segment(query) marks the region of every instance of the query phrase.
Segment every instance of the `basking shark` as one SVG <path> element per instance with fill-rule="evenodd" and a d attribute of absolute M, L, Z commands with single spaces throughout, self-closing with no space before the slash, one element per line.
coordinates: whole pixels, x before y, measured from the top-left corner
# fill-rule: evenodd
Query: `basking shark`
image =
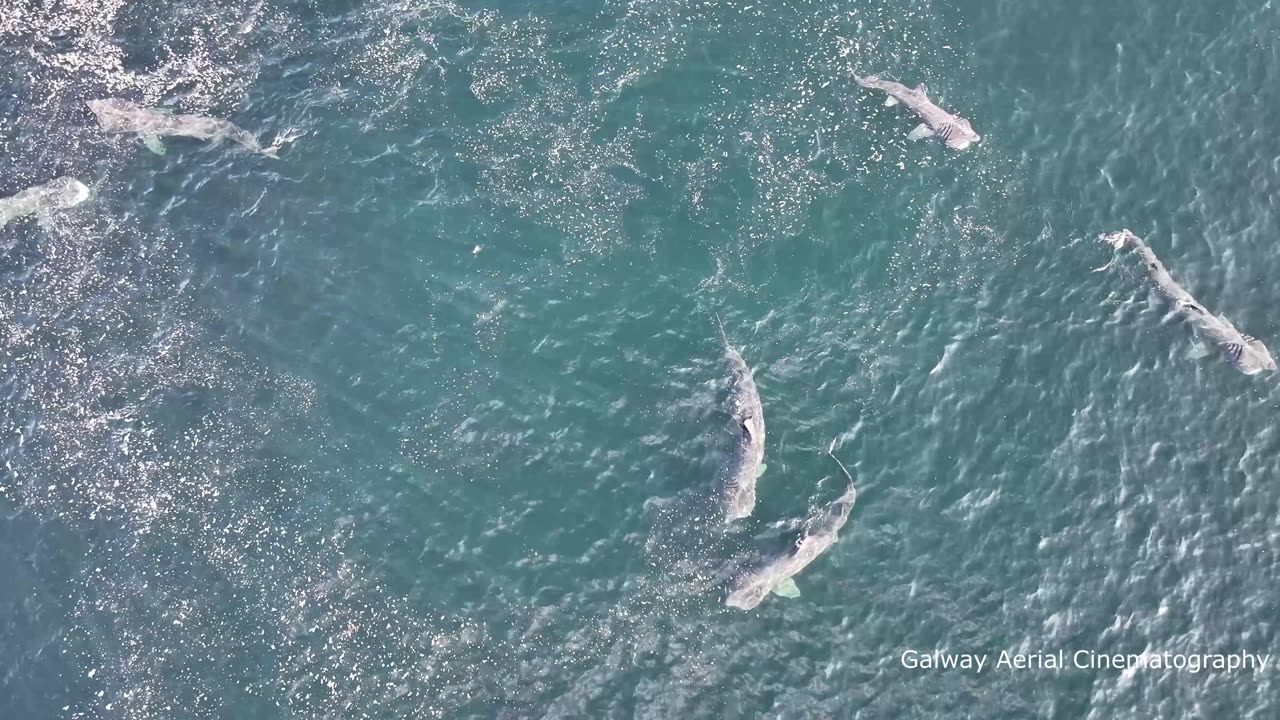
<path fill-rule="evenodd" d="M 733 377 L 733 386 L 730 411 L 735 425 L 736 437 L 731 464 L 723 471 L 720 483 L 721 502 L 727 522 L 748 516 L 753 510 L 756 498 L 756 482 L 767 466 L 763 463 L 765 446 L 765 423 L 761 399 L 751 370 L 738 350 L 730 344 L 721 324 L 720 327 L 726 355 Z"/>
<path fill-rule="evenodd" d="M 888 95 L 885 104 L 891 106 L 901 103 L 918 116 L 923 122 L 908 134 L 908 139 L 917 140 L 935 135 L 943 139 L 949 147 L 960 151 L 981 140 L 981 136 L 974 131 L 969 120 L 941 109 L 927 95 L 927 87 L 922 83 L 911 89 L 897 82 L 885 80 L 873 75 L 862 77 L 855 75 L 854 80 L 862 87 L 882 91 Z"/>
<path fill-rule="evenodd" d="M 62 176 L 43 184 L 26 189 L 12 196 L 0 199 L 0 228 L 11 220 L 35 213 L 51 209 L 66 209 L 79 204 L 90 196 L 90 190 L 77 179 L 67 176 Z"/>
<path fill-rule="evenodd" d="M 1174 305 L 1175 312 L 1190 324 L 1195 333 L 1207 343 L 1217 349 L 1224 361 L 1247 375 L 1276 370 L 1277 364 L 1261 341 L 1240 332 L 1224 317 L 1213 315 L 1197 302 L 1194 297 L 1177 283 L 1145 242 L 1125 228 L 1119 232 L 1101 235 L 1102 239 L 1118 250 L 1127 244 L 1132 246 L 1142 259 L 1148 274 L 1158 292 Z"/>
<path fill-rule="evenodd" d="M 112 98 L 86 101 L 95 116 L 103 130 L 112 133 L 136 133 L 148 149 L 161 156 L 166 150 L 159 138 L 166 136 L 180 136 L 216 141 L 227 138 L 251 151 L 273 158 L 278 158 L 276 146 L 263 148 L 253 134 L 226 120 L 193 115 L 176 114 L 166 111 L 143 107 L 123 99 Z"/>
<path fill-rule="evenodd" d="M 755 608 L 771 593 L 790 598 L 798 597 L 801 593 L 792 579 L 838 540 L 838 532 L 846 523 L 857 496 L 852 476 L 829 448 L 828 453 L 838 463 L 848 482 L 847 488 L 841 496 L 829 504 L 810 513 L 804 522 L 795 543 L 780 555 L 765 563 L 745 571 L 733 579 L 726 606 L 747 610 Z"/>

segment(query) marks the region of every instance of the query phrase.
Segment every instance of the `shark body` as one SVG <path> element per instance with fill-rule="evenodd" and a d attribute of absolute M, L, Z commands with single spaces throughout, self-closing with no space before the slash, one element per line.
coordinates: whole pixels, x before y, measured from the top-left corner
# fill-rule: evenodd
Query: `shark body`
<path fill-rule="evenodd" d="M 1147 244 L 1133 233 L 1126 229 L 1119 232 L 1102 235 L 1102 239 L 1118 250 L 1130 245 L 1141 258 L 1148 275 L 1158 293 L 1172 304 L 1176 313 L 1191 326 L 1196 335 L 1216 349 L 1226 363 L 1247 375 L 1276 370 L 1277 364 L 1263 343 L 1252 336 L 1242 333 L 1226 318 L 1212 314 L 1175 280 Z"/>
<path fill-rule="evenodd" d="M 127 100 L 115 98 L 86 101 L 87 105 L 94 114 L 103 130 L 112 133 L 135 133 L 149 150 L 162 156 L 166 151 L 160 137 L 179 136 L 214 141 L 228 139 L 253 152 L 277 159 L 277 147 L 264 148 L 252 133 L 226 120 L 195 115 L 173 113 L 166 111 L 144 107 Z"/>
<path fill-rule="evenodd" d="M 838 540 L 838 533 L 846 524 L 857 497 L 852 476 L 838 459 L 831 455 L 843 471 L 848 483 L 842 495 L 827 505 L 813 511 L 805 520 L 793 545 L 770 560 L 740 573 L 733 579 L 726 601 L 726 606 L 747 610 L 755 608 L 771 593 L 786 597 L 797 597 L 800 593 L 793 579 Z"/>
<path fill-rule="evenodd" d="M 90 196 L 90 190 L 77 179 L 67 176 L 62 176 L 43 184 L 26 189 L 6 198 L 0 198 L 0 227 L 6 225 L 9 221 L 50 209 L 66 209 L 79 204 Z"/>
<path fill-rule="evenodd" d="M 887 95 L 886 105 L 892 106 L 900 103 L 919 117 L 922 123 L 908 134 L 908 139 L 915 140 L 936 136 L 944 140 L 949 147 L 960 151 L 981 141 L 981 136 L 975 132 L 969 120 L 942 109 L 927 96 L 927 87 L 922 83 L 912 89 L 900 83 L 882 79 L 877 76 L 855 76 L 854 80 L 862 87 L 880 91 Z"/>

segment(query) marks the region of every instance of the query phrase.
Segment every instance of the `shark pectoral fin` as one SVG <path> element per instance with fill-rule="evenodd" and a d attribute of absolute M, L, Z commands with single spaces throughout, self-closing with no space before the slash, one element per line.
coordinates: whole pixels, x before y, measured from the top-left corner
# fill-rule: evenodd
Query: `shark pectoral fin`
<path fill-rule="evenodd" d="M 931 137 L 936 133 L 926 124 L 922 123 L 906 135 L 908 140 L 915 141 L 925 138 Z"/>
<path fill-rule="evenodd" d="M 1193 360 L 1198 360 L 1206 357 L 1212 354 L 1212 350 L 1207 343 L 1200 341 L 1194 341 L 1187 353 L 1187 357 Z"/>
<path fill-rule="evenodd" d="M 800 597 L 801 593 L 793 578 L 788 578 L 775 585 L 770 592 L 779 596 L 789 598 L 795 598 Z"/>
<path fill-rule="evenodd" d="M 166 149 L 159 137 L 153 134 L 139 134 L 139 137 L 145 147 L 154 154 L 162 156 L 166 154 Z"/>
<path fill-rule="evenodd" d="M 899 101 L 896 97 L 888 96 L 885 101 L 884 104 L 885 107 L 892 107 L 898 105 Z"/>
<path fill-rule="evenodd" d="M 762 476 L 768 467 L 766 463 L 762 463 L 757 469 L 755 473 L 755 477 L 758 478 Z"/>

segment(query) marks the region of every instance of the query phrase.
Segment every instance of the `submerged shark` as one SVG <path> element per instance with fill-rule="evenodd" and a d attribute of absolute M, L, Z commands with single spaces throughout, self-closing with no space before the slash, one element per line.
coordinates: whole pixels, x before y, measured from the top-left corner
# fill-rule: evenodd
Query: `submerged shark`
<path fill-rule="evenodd" d="M 757 480 L 767 467 L 763 462 L 765 446 L 765 423 L 761 399 L 751 370 L 738 350 L 731 346 L 721 324 L 720 329 L 725 348 L 725 352 L 733 377 L 733 386 L 730 410 L 737 435 L 731 464 L 723 472 L 720 484 L 721 503 L 728 522 L 750 515 L 755 505 Z"/>
<path fill-rule="evenodd" d="M 273 158 L 278 158 L 276 146 L 263 148 L 253 134 L 226 120 L 193 115 L 176 114 L 166 111 L 143 107 L 124 99 L 112 98 L 87 101 L 87 105 L 93 112 L 103 130 L 112 133 L 136 133 L 148 149 L 159 155 L 165 154 L 165 148 L 159 138 L 166 136 L 181 136 L 215 141 L 227 138 L 251 151 Z"/>
<path fill-rule="evenodd" d="M 838 532 L 846 523 L 857 496 L 852 476 L 829 448 L 828 453 L 839 465 L 848 482 L 846 489 L 840 497 L 826 506 L 812 512 L 806 519 L 794 544 L 781 554 L 768 562 L 745 571 L 733 579 L 726 606 L 747 610 L 755 608 L 771 593 L 790 598 L 798 597 L 801 593 L 792 579 L 838 540 Z"/>
<path fill-rule="evenodd" d="M 0 199 L 0 228 L 11 220 L 35 213 L 51 209 L 66 209 L 79 204 L 90 196 L 89 188 L 75 178 L 63 176 L 43 184 L 26 189 L 12 196 Z"/>
<path fill-rule="evenodd" d="M 1116 233 L 1105 234 L 1100 238 L 1119 250 L 1127 244 L 1132 246 L 1142 259 L 1148 274 L 1158 292 L 1172 302 L 1176 313 L 1189 323 L 1198 336 L 1218 350 L 1224 361 L 1247 375 L 1276 370 L 1277 364 L 1261 341 L 1240 332 L 1224 317 L 1213 315 L 1197 302 L 1194 297 L 1177 283 L 1144 241 L 1126 229 Z"/>
<path fill-rule="evenodd" d="M 906 136 L 911 140 L 917 140 L 935 135 L 943 139 L 949 147 L 960 151 L 981 140 L 981 136 L 975 132 L 967 119 L 947 112 L 934 103 L 927 95 L 927 87 L 923 83 L 911 88 L 897 82 L 885 80 L 873 75 L 862 77 L 855 75 L 854 80 L 862 87 L 887 93 L 886 106 L 893 106 L 901 103 L 918 116 L 923 121 Z"/>

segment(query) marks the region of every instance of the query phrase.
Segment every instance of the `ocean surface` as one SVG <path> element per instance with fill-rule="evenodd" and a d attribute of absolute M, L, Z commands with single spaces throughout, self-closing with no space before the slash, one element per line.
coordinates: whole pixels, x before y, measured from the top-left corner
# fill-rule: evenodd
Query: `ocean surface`
<path fill-rule="evenodd" d="M 1274 658 L 1266 672 L 910 670 L 902 652 L 1280 653 L 1279 376 L 1246 377 L 1214 358 L 1190 359 L 1191 338 L 1150 288 L 1137 261 L 1097 241 L 1100 232 L 1132 228 L 1202 303 L 1279 350 L 1280 14 L 1269 0 L 779 0 L 535 0 L 525 3 L 479 0 L 7 0 L 0 24 L 0 197 L 68 173 L 93 189 L 84 205 L 7 224 L 0 242 L 0 718 L 139 719 L 202 718 L 1277 718 L 1280 693 Z M 725 567 L 783 547 L 806 512 L 838 496 L 842 481 L 827 450 L 855 471 L 860 498 L 839 541 L 797 578 L 801 598 L 770 598 L 750 613 L 725 608 Z M 731 449 L 726 365 L 714 315 L 756 373 L 770 433 L 755 514 L 725 529 L 699 511 Z M 225 143 L 169 138 L 164 157 L 98 127 L 83 101 L 110 96 L 233 120 L 268 141 L 295 138 L 274 161 Z M 984 142 L 962 153 L 904 138 L 916 121 L 849 81 L 852 71 L 926 83 L 940 104 L 971 119 Z"/>

